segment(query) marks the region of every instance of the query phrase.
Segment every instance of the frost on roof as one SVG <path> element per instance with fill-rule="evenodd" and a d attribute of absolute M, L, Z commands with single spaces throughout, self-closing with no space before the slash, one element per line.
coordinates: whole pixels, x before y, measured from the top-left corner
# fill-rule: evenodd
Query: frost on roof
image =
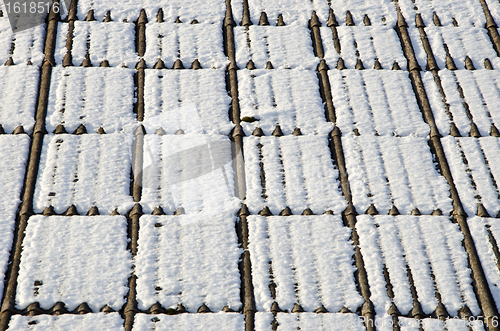
<path fill-rule="evenodd" d="M 234 31 L 236 47 L 236 61 L 239 68 L 242 69 L 246 67 L 249 60 L 253 61 L 256 68 L 261 69 L 265 69 L 269 60 L 275 69 L 304 69 L 315 70 L 320 60 L 314 56 L 311 38 L 310 34 L 310 30 L 303 26 L 286 26 L 282 27 L 262 26 L 251 26 L 247 29 L 246 27 L 235 27 Z"/>
<path fill-rule="evenodd" d="M 0 300 L 3 293 L 4 280 L 5 274 L 10 256 L 10 251 L 14 235 L 13 234 L 16 217 L 16 212 L 21 201 L 21 193 L 25 172 L 25 167 L 27 162 L 30 140 L 28 136 L 24 135 L 0 135 L 0 159 L 3 160 L 0 164 L 0 190 L 2 193 L 0 197 L 0 294 Z"/>
<path fill-rule="evenodd" d="M 135 51 L 135 25 L 131 23 L 110 22 L 104 23 L 99 23 L 94 21 L 88 22 L 75 21 L 72 39 L 72 44 L 71 53 L 73 65 L 79 66 L 83 63 L 88 51 L 91 62 L 94 66 L 99 66 L 101 62 L 106 60 L 110 66 L 114 67 L 123 66 L 130 68 L 134 68 L 139 59 L 138 55 Z M 68 34 L 69 24 L 65 23 L 59 23 L 56 44 L 55 55 L 56 65 L 62 65 L 65 54 L 69 51 L 66 47 L 66 41 Z"/>
<path fill-rule="evenodd" d="M 448 217 L 442 216 L 376 216 L 362 215 L 357 217 L 356 227 L 360 238 L 360 247 L 368 277 L 372 301 L 378 316 L 383 316 L 394 303 L 402 315 L 408 314 L 414 306 L 410 285 L 414 285 L 416 289 L 419 302 L 426 314 L 432 313 L 437 307 L 435 288 L 439 291 L 441 300 L 451 317 L 456 316 L 461 308 L 466 305 L 470 308 L 474 315 L 480 314 L 480 309 L 473 293 L 471 271 L 468 267 L 468 256 L 462 245 L 463 235 L 456 223 L 452 223 Z M 386 281 L 384 277 L 384 267 L 387 269 L 395 298 L 390 298 L 387 294 Z M 413 284 L 410 283 L 408 273 L 412 274 Z"/>
<path fill-rule="evenodd" d="M 138 253 L 135 259 L 135 273 L 137 277 L 137 298 L 139 309 L 146 310 L 158 302 L 166 309 L 171 308 L 175 309 L 180 303 L 190 312 L 195 314 L 204 303 L 213 312 L 219 312 L 225 307 L 236 311 L 241 307 L 240 298 L 240 278 L 238 263 L 242 251 L 238 246 L 235 230 L 235 217 L 228 212 L 214 216 L 192 215 L 168 216 L 159 216 L 145 215 L 140 218 L 140 226 L 138 246 Z"/>
<path fill-rule="evenodd" d="M 426 139 L 410 137 L 399 138 L 390 136 L 380 137 L 370 135 L 362 136 L 344 135 L 342 139 L 342 143 L 354 206 L 359 214 L 364 214 L 372 203 L 380 214 L 387 214 L 393 205 L 397 207 L 400 213 L 408 215 L 417 207 L 422 214 L 430 214 L 438 208 L 447 216 L 452 210 L 452 203 L 447 182 L 437 171 Z"/>
<path fill-rule="evenodd" d="M 256 216 L 248 216 L 249 230 L 249 246 L 256 305 L 257 311 L 269 311 L 274 301 L 278 303 L 280 309 L 291 311 L 297 303 L 307 312 L 313 312 L 322 306 L 331 312 L 339 312 L 344 306 L 354 312 L 364 302 L 357 291 L 354 276 L 355 269 L 353 260 L 354 248 L 350 239 L 351 232 L 349 228 L 343 226 L 341 216 L 322 215 L 320 216 L 274 216 L 270 217 Z"/>
<path fill-rule="evenodd" d="M 48 309 L 58 302 L 64 302 L 68 310 L 73 310 L 82 303 L 86 302 L 93 312 L 97 312 L 106 305 L 117 311 L 123 306 L 128 289 L 128 279 L 132 271 L 132 262 L 131 255 L 127 248 L 127 218 L 120 216 L 95 216 L 91 217 L 79 216 L 52 216 L 48 217 L 36 215 L 29 218 L 24 241 L 17 287 L 16 304 L 18 308 L 22 309 L 34 302 L 39 302 L 41 308 Z"/>
<path fill-rule="evenodd" d="M 366 330 L 363 320 L 358 315 L 350 313 L 325 313 L 321 314 L 305 312 L 303 313 L 294 313 L 290 314 L 284 313 L 278 313 L 274 318 L 272 313 L 266 313 L 258 312 L 255 316 L 255 331 L 270 331 L 275 330 L 279 331 L 298 330 L 332 331 L 340 331 L 344 330 L 357 331 L 361 331 Z M 273 321 L 273 317 L 277 323 L 277 328 L 274 327 L 276 323 L 271 324 Z"/>
<path fill-rule="evenodd" d="M 406 65 L 407 61 L 402 51 L 400 42 L 395 30 L 379 26 L 340 26 L 338 27 L 322 27 L 320 28 L 325 54 L 325 60 L 331 68 L 336 68 L 339 58 L 343 58 L 346 68 L 353 69 L 356 67 L 358 59 L 362 61 L 363 65 L 366 69 L 373 69 L 377 58 L 383 70 L 384 69 L 391 69 L 396 61 L 402 70 L 406 70 Z M 336 29 L 338 42 L 336 43 L 332 29 Z"/>
<path fill-rule="evenodd" d="M 336 124 L 344 135 L 354 134 L 376 134 L 382 136 L 415 136 L 424 137 L 428 136 L 430 128 L 423 120 L 407 73 L 400 71 L 356 70 L 330 70 L 329 75 L 333 102 L 337 117 Z"/>
<path fill-rule="evenodd" d="M 468 27 L 455 27 L 451 26 L 443 27 L 430 26 L 425 28 L 425 31 L 439 70 L 447 68 L 447 53 L 451 56 L 457 69 L 461 70 L 465 69 L 465 61 L 468 55 L 476 69 L 485 69 L 484 62 L 486 58 L 490 59 L 495 69 L 500 67 L 500 61 L 487 34 L 488 30 L 481 27 L 476 28 Z M 428 56 L 424 50 L 421 36 L 418 30 L 410 27 L 409 32 L 414 50 L 419 64 L 422 68 L 426 68 Z"/>
<path fill-rule="evenodd" d="M 150 23 L 146 25 L 146 52 L 144 56 L 148 67 L 153 67 L 160 58 L 163 61 L 165 66 L 169 69 L 173 67 L 176 60 L 180 59 L 186 68 L 191 67 L 194 61 L 198 60 L 202 68 L 207 69 L 224 69 L 229 62 L 228 58 L 224 55 L 223 42 L 223 38 L 219 24 L 181 24 L 173 23 Z"/>
<path fill-rule="evenodd" d="M 474 71 L 464 70 L 451 71 L 449 70 L 442 70 L 438 73 L 442 88 L 443 88 L 444 96 L 440 94 L 439 88 L 432 73 L 427 72 L 423 75 L 423 79 L 427 93 L 428 94 L 438 129 L 443 136 L 450 135 L 451 123 L 455 125 L 461 136 L 469 136 L 471 133 L 471 124 L 474 123 L 478 130 L 481 136 L 488 136 L 492 129 L 493 123 L 496 128 L 500 128 L 500 78 L 496 71 L 482 69 Z"/>
<path fill-rule="evenodd" d="M 73 133 L 82 123 L 85 127 L 87 132 L 92 133 L 97 132 L 98 128 L 103 128 L 106 133 L 111 133 L 123 131 L 130 132 L 131 127 L 136 123 L 136 116 L 133 112 L 134 106 L 134 76 L 135 70 L 120 68 L 94 68 L 70 67 L 64 68 L 59 66 L 52 69 L 51 85 L 47 110 L 46 128 L 51 134 L 56 129 L 57 125 L 62 124 L 68 133 Z"/>
<path fill-rule="evenodd" d="M 44 58 L 43 50 L 45 39 L 45 25 L 41 25 L 19 32 L 14 35 L 11 28 L 9 20 L 7 17 L 0 17 L 0 66 L 2 66 L 12 57 L 14 64 L 29 64 L 29 62 L 40 67 Z M 10 54 L 12 46 L 14 46 L 12 55 Z"/>
<path fill-rule="evenodd" d="M 277 215 L 287 207 L 291 209 L 292 213 L 298 215 L 309 207 L 314 214 L 321 214 L 328 210 L 332 211 L 336 214 L 340 214 L 348 205 L 339 188 L 338 171 L 333 164 L 326 137 L 313 136 L 260 137 L 252 136 L 244 138 L 244 149 L 247 192 L 246 202 L 252 214 L 258 213 L 263 207 L 267 206 L 273 215 Z"/>
<path fill-rule="evenodd" d="M 119 313 L 95 313 L 97 314 L 73 315 L 68 314 L 57 316 L 44 315 L 34 316 L 28 316 L 16 315 L 12 316 L 9 326 L 8 331 L 21 331 L 30 330 L 35 331 L 58 330 L 72 330 L 115 331 L 124 331 L 123 321 Z"/>
<path fill-rule="evenodd" d="M 235 313 L 226 313 L 220 312 L 213 314 L 184 314 L 172 316 L 170 315 L 155 315 L 137 314 L 135 317 L 135 321 L 133 331 L 148 331 L 152 330 L 161 331 L 183 331 L 187 330 L 194 331 L 241 331 L 245 330 L 245 324 L 244 315 Z"/>
<path fill-rule="evenodd" d="M 420 12 L 425 25 L 429 27 L 435 25 L 434 13 L 437 14 L 440 24 L 444 26 L 454 26 L 454 18 L 458 26 L 469 27 L 475 27 L 482 28 L 486 21 L 480 2 L 476 0 L 463 0 L 459 1 L 453 0 L 441 0 L 437 1 L 421 0 L 399 0 L 398 4 L 402 11 L 404 18 L 409 26 L 414 26 L 415 22 L 415 15 Z"/>
<path fill-rule="evenodd" d="M 0 123 L 5 133 L 12 133 L 17 126 L 22 126 L 25 132 L 31 133 L 35 122 L 34 117 L 36 104 L 38 95 L 39 73 L 39 69 L 35 66 L 29 66 L 21 65 L 19 66 L 8 66 L 4 67 L 0 66 Z"/>
<path fill-rule="evenodd" d="M 145 213 L 151 213 L 158 205 L 168 214 L 172 214 L 180 208 L 187 214 L 193 214 L 216 215 L 224 211 L 236 211 L 239 206 L 239 200 L 234 197 L 234 190 L 231 145 L 228 137 L 215 135 L 188 134 L 184 135 L 146 135 L 144 145 L 143 170 L 143 184 L 141 204 Z"/>
<path fill-rule="evenodd" d="M 34 198 L 34 212 L 41 213 L 47 206 L 53 206 L 56 213 L 60 214 L 66 211 L 70 206 L 75 205 L 79 214 L 85 215 L 91 207 L 97 206 L 101 214 L 110 214 L 115 208 L 120 213 L 124 213 L 133 207 L 133 199 L 129 194 L 131 163 L 130 147 L 132 142 L 132 134 L 110 134 L 100 135 L 96 134 L 74 135 L 45 135 Z"/>
<path fill-rule="evenodd" d="M 145 127 L 148 133 L 154 133 L 157 128 L 163 128 L 166 133 L 173 134 L 182 129 L 186 134 L 191 133 L 228 134 L 233 126 L 229 121 L 229 107 L 231 100 L 226 92 L 225 71 L 207 69 L 205 70 L 146 70 L 145 87 Z"/>
<path fill-rule="evenodd" d="M 143 0 L 119 2 L 112 2 L 101 0 L 78 0 L 78 20 L 83 21 L 90 10 L 94 10 L 94 16 L 98 21 L 102 21 L 109 10 L 111 13 L 111 18 L 115 21 L 121 22 L 125 20 L 132 22 L 138 19 L 141 9 L 145 9 L 149 22 L 156 20 L 157 14 L 160 7 L 163 11 L 164 21 L 173 23 L 178 17 L 182 22 L 191 22 L 194 18 L 201 23 L 218 23 L 222 22 L 226 10 L 225 1 L 221 0 L 188 1 L 182 0 Z"/>
<path fill-rule="evenodd" d="M 256 127 L 261 128 L 265 135 L 270 135 L 278 124 L 285 135 L 291 134 L 296 128 L 300 128 L 303 134 L 328 134 L 333 128 L 332 124 L 326 122 L 324 106 L 318 88 L 318 79 L 314 71 L 297 69 L 287 70 L 283 69 L 269 70 L 245 70 L 238 70 L 238 91 L 241 110 L 242 126 L 246 134 L 250 135 Z M 246 122 L 244 117 L 257 119 L 252 123 Z"/>
<path fill-rule="evenodd" d="M 499 199 L 500 191 L 498 185 L 500 182 L 500 139 L 495 137 L 469 138 L 470 137 L 462 138 L 448 137 L 441 139 L 446 156 L 460 199 L 465 210 L 469 217 L 473 217 L 478 211 L 478 204 L 481 203 L 492 218 L 498 215 L 500 210 L 500 203 Z"/>
<path fill-rule="evenodd" d="M 473 238 L 474 242 L 488 285 L 497 308 L 498 310 L 500 307 L 500 272 L 498 266 L 500 262 L 498 259 L 498 255 L 495 254 L 495 249 L 498 253 L 498 244 L 500 241 L 500 223 L 495 219 L 489 218 L 473 217 L 468 220 L 468 225 Z"/>

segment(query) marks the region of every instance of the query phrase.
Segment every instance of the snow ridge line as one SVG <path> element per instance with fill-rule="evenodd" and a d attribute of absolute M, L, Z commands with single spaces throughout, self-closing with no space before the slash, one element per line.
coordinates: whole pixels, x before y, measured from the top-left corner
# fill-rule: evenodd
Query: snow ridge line
<path fill-rule="evenodd" d="M 352 196 L 347 175 L 345 160 L 342 148 L 341 133 L 337 126 L 331 133 L 329 138 L 330 144 L 330 150 L 339 170 L 343 193 L 348 203 L 348 207 L 344 212 L 343 218 L 347 219 L 348 226 L 352 229 L 352 239 L 355 250 L 354 256 L 358 273 L 356 279 L 362 296 L 365 301 L 361 309 L 361 315 L 366 318 L 366 321 L 375 321 L 375 312 L 373 304 L 370 299 L 370 290 L 368 282 L 367 274 L 359 245 L 359 236 L 356 229 L 356 212 L 352 200 Z M 330 83 L 328 77 L 328 72 L 329 68 L 324 59 L 324 54 L 323 45 L 319 28 L 321 24 L 315 12 L 313 12 L 309 25 L 311 32 L 311 37 L 313 41 L 313 45 L 316 55 L 322 59 L 317 69 L 320 80 L 320 88 L 321 94 L 325 101 L 325 114 L 328 121 L 335 123 L 335 111 L 332 100 Z M 367 331 L 375 331 L 375 324 L 368 322 L 366 325 Z M 330 18 L 334 19 L 333 10 L 330 10 Z"/>
<path fill-rule="evenodd" d="M 236 178 L 235 181 L 235 193 L 242 201 L 245 197 L 246 191 L 244 163 L 243 156 L 243 137 L 245 134 L 241 125 L 240 104 L 239 106 L 237 72 L 238 68 L 236 60 L 236 49 L 234 33 L 234 27 L 236 24 L 233 18 L 232 11 L 231 0 L 226 0 L 226 11 L 223 24 L 224 46 L 224 50 L 230 61 L 229 65 L 226 69 L 226 86 L 232 100 L 229 112 L 229 118 L 236 126 L 231 135 L 233 160 L 232 164 Z M 242 203 L 242 207 L 238 214 L 239 218 L 235 225 L 239 244 L 244 250 L 240 259 L 239 268 L 241 277 L 240 294 L 242 305 L 241 311 L 245 316 L 245 331 L 253 331 L 255 328 L 255 315 L 256 311 L 254 291 L 252 277 L 252 271 L 249 247 L 249 231 L 247 217 L 250 214 L 246 206 Z M 252 24 L 249 18 L 248 0 L 243 0 L 244 14 L 244 18 L 241 25 L 248 29 L 248 25 Z"/>
<path fill-rule="evenodd" d="M 431 152 L 436 155 L 442 174 L 447 180 L 449 185 L 454 207 L 453 216 L 457 222 L 464 236 L 464 245 L 469 257 L 469 261 L 471 265 L 475 288 L 484 316 L 490 330 L 499 330 L 499 327 L 493 325 L 491 319 L 494 316 L 499 316 L 485 277 L 469 227 L 466 220 L 466 215 L 458 195 L 444 151 L 440 139 L 440 135 L 436 125 L 427 94 L 424 87 L 420 73 L 421 69 L 418 64 L 408 31 L 408 27 L 405 21 L 398 3 L 395 3 L 398 13 L 398 22 L 396 26 L 396 30 L 401 41 L 405 56 L 409 63 L 408 68 L 410 72 L 410 78 L 418 100 L 419 105 L 426 121 L 431 127 L 430 139 L 429 143 L 431 148 Z"/>
<path fill-rule="evenodd" d="M 416 16 L 416 25 L 419 31 L 422 43 L 427 56 L 427 64 L 426 69 L 432 73 L 435 82 L 441 95 L 445 109 L 450 121 L 450 135 L 457 137 L 461 136 L 460 132 L 453 120 L 453 116 L 450 109 L 450 105 L 446 100 L 447 100 L 441 78 L 438 72 L 440 70 L 437 64 L 425 30 L 425 25 L 419 12 Z M 476 138 L 481 136 L 477 126 L 474 122 L 470 109 L 465 97 L 463 89 L 458 78 L 452 71 L 451 75 L 455 78 L 457 87 L 466 115 L 470 122 L 470 128 L 469 135 Z M 457 70 L 454 61 L 449 52 L 447 45 L 443 44 L 445 48 L 447 58 L 446 63 L 446 69 L 451 70 Z M 465 68 L 468 70 L 475 70 L 474 66 L 470 58 L 467 55 L 465 62 Z M 485 59 L 485 68 L 491 70 L 493 69 L 489 59 Z M 492 125 L 490 135 L 494 135 L 498 130 L 492 122 Z"/>
<path fill-rule="evenodd" d="M 55 64 L 54 55 L 59 15 L 53 11 L 54 6 L 52 6 L 48 15 L 47 34 L 46 32 L 44 51 L 45 57 L 41 71 L 35 120 L 35 126 L 33 132 L 27 169 L 24 184 L 21 207 L 17 219 L 10 259 L 9 269 L 7 272 L 5 279 L 6 284 L 0 312 L 0 330 L 6 330 L 12 315 L 18 312 L 15 306 L 15 299 L 17 284 L 17 279 L 19 274 L 22 246 L 28 219 L 33 213 L 33 199 L 39 164 L 43 142 L 44 135 L 46 134 L 45 123 L 49 93 L 52 68 Z"/>

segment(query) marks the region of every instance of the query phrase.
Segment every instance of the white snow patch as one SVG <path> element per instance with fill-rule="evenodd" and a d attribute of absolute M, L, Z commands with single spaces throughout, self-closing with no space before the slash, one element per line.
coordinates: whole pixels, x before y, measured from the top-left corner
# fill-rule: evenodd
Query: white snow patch
<path fill-rule="evenodd" d="M 129 131 L 137 123 L 133 112 L 134 102 L 134 70 L 121 68 L 93 68 L 71 67 L 64 68 L 59 66 L 52 69 L 52 73 L 46 124 L 47 131 L 53 132 L 58 124 L 62 124 L 69 133 L 74 132 L 80 124 L 84 125 L 88 133 L 95 133 L 100 126 L 107 133 L 111 133 L 123 131 Z"/>
<path fill-rule="evenodd" d="M 449 53 L 458 69 L 461 70 L 465 69 L 465 61 L 467 55 L 472 61 L 475 69 L 484 69 L 484 61 L 487 57 L 492 63 L 494 68 L 500 68 L 500 60 L 497 55 L 487 34 L 487 30 L 481 27 L 444 27 L 428 26 L 425 29 L 437 66 L 441 69 L 446 69 L 446 61 L 447 55 L 444 44 L 448 47 Z M 410 35 L 417 59 L 422 68 L 426 68 L 427 62 L 427 55 L 424 50 L 420 35 L 416 28 L 409 28 Z"/>
<path fill-rule="evenodd" d="M 334 167 L 326 137 L 314 136 L 302 136 L 262 137 L 251 136 L 244 138 L 245 169 L 247 188 L 246 202 L 251 213 L 256 214 L 266 205 L 275 216 L 288 206 L 293 214 L 300 215 L 305 209 L 309 208 L 316 214 L 321 214 L 328 210 L 332 211 L 336 214 L 340 214 L 345 208 L 347 204 L 339 189 L 338 170 Z M 262 150 L 262 159 L 265 175 L 265 184 L 261 183 L 259 161 L 259 150 L 257 146 L 259 143 L 263 145 Z M 263 184 L 265 185 L 265 192 L 261 189 Z"/>
<path fill-rule="evenodd" d="M 250 70 L 244 69 L 238 71 L 239 98 L 241 111 L 241 118 L 248 117 L 253 117 L 259 120 L 252 123 L 240 122 L 246 134 L 250 135 L 256 127 L 260 127 L 266 135 L 270 135 L 274 130 L 276 125 L 280 125 L 281 129 L 285 135 L 291 134 L 295 128 L 300 128 L 303 134 L 328 134 L 333 128 L 332 124 L 326 122 L 325 111 L 318 87 L 318 79 L 315 71 L 297 69 L 287 70 L 283 69 L 267 70 Z"/>
<path fill-rule="evenodd" d="M 37 66 L 30 66 L 21 65 L 17 66 L 12 66 L 0 67 L 0 123 L 6 133 L 12 133 L 17 126 L 23 126 L 25 132 L 31 133 L 35 122 L 34 117 L 38 94 L 39 70 Z"/>
<path fill-rule="evenodd" d="M 278 323 L 277 331 L 304 330 L 327 331 L 341 331 L 346 330 L 359 331 L 366 330 L 363 320 L 357 314 L 330 313 L 320 314 L 307 312 L 305 313 L 293 313 L 289 314 L 285 313 L 279 313 L 275 316 Z M 265 313 L 259 312 L 255 314 L 255 331 L 269 331 L 274 330 L 271 324 L 274 316 L 270 313 Z"/>
<path fill-rule="evenodd" d="M 149 67 L 153 67 L 160 58 L 164 61 L 165 66 L 169 69 L 173 67 L 175 61 L 180 58 L 185 68 L 190 68 L 194 60 L 198 59 L 202 68 L 209 69 L 224 69 L 229 62 L 228 58 L 224 55 L 223 44 L 223 38 L 220 24 L 198 24 L 156 23 L 148 23 L 146 26 L 146 51 L 144 58 Z"/>
<path fill-rule="evenodd" d="M 245 68 L 249 60 L 253 60 L 257 69 L 264 69 L 269 60 L 275 69 L 289 69 L 294 68 L 315 70 L 320 60 L 314 56 L 310 31 L 306 26 L 286 26 L 282 27 L 264 26 L 251 26 L 247 29 L 246 27 L 235 27 L 234 31 L 236 47 L 236 61 L 239 68 Z"/>
<path fill-rule="evenodd" d="M 409 267 L 412 273 L 420 302 L 426 313 L 432 312 L 437 306 L 434 294 L 434 286 L 430 277 L 430 270 L 426 267 L 429 263 L 443 302 L 451 316 L 455 316 L 465 303 L 477 315 L 480 311 L 471 285 L 472 281 L 468 264 L 467 255 L 462 246 L 463 237 L 457 225 L 451 222 L 448 217 L 426 216 L 376 216 L 362 215 L 357 217 L 356 227 L 360 238 L 360 246 L 364 259 L 371 291 L 371 299 L 375 306 L 377 315 L 382 315 L 388 310 L 392 303 L 386 292 L 386 284 L 383 272 L 384 263 L 387 268 L 394 293 L 394 302 L 403 315 L 408 313 L 413 307 L 413 303 L 406 268 Z"/>
<path fill-rule="evenodd" d="M 218 312 L 220 313 L 208 314 L 184 314 L 171 316 L 169 315 L 154 315 L 138 314 L 136 315 L 133 329 L 135 331 L 148 331 L 152 330 L 161 331 L 182 331 L 186 330 L 195 331 L 241 331 L 245 330 L 245 322 L 243 314 L 233 313 L 228 313 Z"/>
<path fill-rule="evenodd" d="M 71 52 L 73 65 L 80 66 L 84 60 L 88 51 L 90 56 L 90 60 L 94 66 L 99 66 L 102 61 L 107 60 L 111 67 L 124 66 L 130 68 L 134 68 L 139 59 L 135 49 L 135 25 L 131 23 L 111 22 L 102 23 L 94 21 L 88 22 L 74 21 L 74 28 Z M 59 23 L 58 28 L 57 39 L 55 53 L 56 64 L 61 65 L 65 55 L 68 51 L 66 47 L 66 41 L 69 29 L 69 23 Z M 89 49 L 87 49 L 87 43 L 89 43 Z"/>
<path fill-rule="evenodd" d="M 0 189 L 2 193 L 0 200 L 0 294 L 0 299 L 3 293 L 4 279 L 10 255 L 10 250 L 12 245 L 16 216 L 16 212 L 21 201 L 20 200 L 29 148 L 30 140 L 28 136 L 24 135 L 0 135 L 0 157 L 4 162 L 0 162 Z"/>
<path fill-rule="evenodd" d="M 323 215 L 319 216 L 291 216 L 285 217 L 275 216 L 271 217 L 253 216 L 248 216 L 249 228 L 249 246 L 252 268 L 256 306 L 258 311 L 268 311 L 275 300 L 281 309 L 291 310 L 297 302 L 308 312 L 312 312 L 322 305 L 331 312 L 337 312 L 344 306 L 354 311 L 362 304 L 363 300 L 357 291 L 354 281 L 354 274 L 353 258 L 354 250 L 350 238 L 351 232 L 349 228 L 343 226 L 341 216 Z M 276 300 L 272 299 L 269 287 L 271 276 L 269 271 L 272 266 L 272 278 L 276 286 Z M 298 286 L 295 294 L 295 282 Z"/>
<path fill-rule="evenodd" d="M 426 139 L 422 138 L 408 137 L 399 138 L 390 136 L 380 137 L 369 135 L 362 136 L 344 135 L 342 139 L 343 148 L 351 189 L 354 206 L 359 214 L 363 214 L 373 203 L 380 214 L 387 214 L 394 204 L 402 214 L 410 214 L 414 208 L 418 208 L 422 214 L 431 214 L 434 210 L 439 209 L 445 214 L 449 214 L 453 210 L 447 181 L 436 170 Z"/>
<path fill-rule="evenodd" d="M 0 135 L 0 158 L 4 161 L 0 163 L 0 189 L 2 193 L 0 201 L 0 214 L 9 218 L 14 217 L 19 205 L 20 201 L 21 190 L 23 186 L 24 177 L 30 144 L 30 138 L 26 135 Z"/>
<path fill-rule="evenodd" d="M 156 206 L 161 206 L 166 214 L 172 214 L 179 208 L 184 208 L 186 214 L 193 214 L 216 215 L 224 211 L 236 211 L 239 207 L 239 200 L 234 195 L 234 189 L 231 147 L 229 139 L 225 136 L 192 134 L 184 135 L 146 135 L 144 143 L 143 184 L 141 203 L 145 213 L 151 213 Z"/>
<path fill-rule="evenodd" d="M 188 1 L 182 0 L 140 0 L 134 1 L 110 2 L 90 0 L 80 0 L 78 3 L 78 20 L 83 21 L 90 10 L 94 10 L 94 16 L 98 21 L 102 21 L 108 11 L 110 11 L 112 20 L 118 22 L 125 21 L 132 22 L 137 20 L 143 8 L 146 13 L 148 21 L 152 22 L 157 20 L 158 9 L 162 8 L 163 12 L 164 22 L 174 22 L 178 16 L 181 21 L 190 23 L 194 18 L 201 23 L 222 23 L 226 11 L 225 0 L 219 0 Z"/>
<path fill-rule="evenodd" d="M 145 86 L 145 119 L 144 123 L 147 133 L 152 134 L 161 126 L 167 134 L 175 134 L 180 128 L 186 133 L 205 133 L 228 134 L 233 126 L 229 121 L 229 107 L 231 100 L 226 92 L 225 79 L 225 72 L 221 70 L 148 70 L 146 71 Z"/>
<path fill-rule="evenodd" d="M 256 312 L 254 317 L 255 321 L 255 331 L 271 331 L 271 324 L 274 318 L 274 317 L 272 313 L 264 312 Z"/>
<path fill-rule="evenodd" d="M 102 313 L 79 315 L 74 315 L 68 314 L 56 316 L 42 315 L 30 317 L 31 316 L 13 315 L 10 319 L 8 331 L 22 331 L 27 330 L 34 331 L 57 330 L 83 330 L 106 331 L 120 331 L 124 330 L 123 323 L 124 323 L 119 313 L 111 313 L 107 314 Z"/>
<path fill-rule="evenodd" d="M 381 136 L 410 136 L 427 137 L 430 131 L 429 126 L 424 122 L 409 80 L 407 72 L 398 71 L 361 70 L 330 70 L 329 74 L 331 85 L 332 100 L 334 105 L 337 119 L 336 124 L 344 135 L 351 133 L 357 129 L 360 135 L 377 134 Z"/>
<path fill-rule="evenodd" d="M 340 26 L 336 28 L 340 45 L 340 54 L 335 48 L 334 38 L 332 28 L 328 27 L 321 27 L 320 29 L 324 47 L 325 55 L 325 59 L 330 68 L 335 68 L 340 57 L 344 60 L 345 66 L 350 69 L 354 69 L 359 57 L 366 68 L 374 68 L 375 63 L 375 59 L 378 59 L 383 69 L 391 69 L 395 61 L 405 71 L 407 61 L 402 51 L 400 42 L 395 30 L 380 26 Z"/>
<path fill-rule="evenodd" d="M 125 297 L 128 292 L 128 278 L 132 271 L 132 260 L 131 255 L 127 248 L 127 221 L 125 217 L 119 216 L 95 216 L 91 217 L 79 216 L 52 216 L 48 217 L 36 215 L 29 218 L 24 241 L 17 287 L 16 304 L 18 308 L 22 309 L 34 302 L 39 302 L 42 309 L 49 309 L 58 301 L 64 302 L 68 310 L 74 310 L 79 304 L 86 302 L 93 311 L 97 312 L 107 304 L 114 310 L 119 310 L 125 302 Z"/>
<path fill-rule="evenodd" d="M 471 217 L 477 214 L 478 203 L 482 203 L 490 215 L 494 217 L 500 210 L 500 202 L 498 199 L 500 192 L 498 185 L 500 181 L 500 170 L 498 164 L 500 160 L 500 139 L 495 137 L 469 138 L 462 138 L 446 137 L 442 139 L 443 146 L 461 202 L 467 214 Z"/>
<path fill-rule="evenodd" d="M 46 135 L 44 140 L 34 198 L 34 211 L 40 213 L 47 207 L 52 205 L 58 214 L 65 212 L 71 205 L 75 205 L 80 215 L 85 215 L 92 206 L 97 206 L 101 214 L 109 214 L 115 209 L 122 214 L 128 211 L 133 205 L 133 200 L 129 193 L 131 164 L 131 153 L 130 148 L 132 141 L 132 134 L 112 134 L 100 135 L 96 134 L 74 135 L 60 134 L 62 135 Z"/>
<path fill-rule="evenodd" d="M 135 273 L 137 277 L 137 298 L 139 309 L 146 310 L 158 301 L 165 308 L 176 308 L 178 304 L 183 304 L 188 311 L 196 313 L 199 307 L 205 304 L 214 312 L 220 311 L 226 306 L 236 311 L 241 307 L 240 298 L 240 276 L 238 266 L 239 259 L 242 252 L 238 245 L 235 230 L 235 218 L 230 212 L 214 216 L 207 217 L 196 215 L 164 216 L 145 215 L 140 218 L 140 228 L 138 246 L 138 253 L 135 259 Z"/>
<path fill-rule="evenodd" d="M 2 17 L 0 20 L 0 66 L 4 65 L 11 56 L 15 65 L 26 64 L 31 61 L 32 65 L 41 66 L 44 56 L 43 52 L 45 41 L 45 33 L 46 35 L 45 23 L 32 28 L 24 30 L 15 34 L 12 31 L 8 17 Z M 12 55 L 10 55 L 12 43 L 14 46 L 14 51 Z"/>
<path fill-rule="evenodd" d="M 460 27 L 475 27 L 482 28 L 486 21 L 482 8 L 479 1 L 471 0 L 464 0 L 460 1 L 450 0 L 431 1 L 425 0 L 399 0 L 398 3 L 406 22 L 410 26 L 415 26 L 415 14 L 420 13 L 424 22 L 427 27 L 434 26 L 433 17 L 433 13 L 435 12 L 439 18 L 442 26 L 448 26 L 453 27 L 453 19 L 454 17 Z"/>
<path fill-rule="evenodd" d="M 390 315 L 385 312 L 381 315 L 379 315 L 375 316 L 375 327 L 380 331 L 393 331 L 394 329 L 394 323 L 393 316 Z M 373 324 L 373 321 L 367 320 L 365 324 Z"/>

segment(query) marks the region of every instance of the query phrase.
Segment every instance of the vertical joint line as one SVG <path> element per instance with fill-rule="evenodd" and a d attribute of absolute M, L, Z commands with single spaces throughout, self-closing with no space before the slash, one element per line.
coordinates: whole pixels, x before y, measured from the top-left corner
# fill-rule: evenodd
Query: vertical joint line
<path fill-rule="evenodd" d="M 15 306 L 15 298 L 17 286 L 17 280 L 19 273 L 23 239 L 24 240 L 28 219 L 33 213 L 33 199 L 44 137 L 46 133 L 45 126 L 45 120 L 47 108 L 52 68 L 55 64 L 54 59 L 55 42 L 56 38 L 59 15 L 53 11 L 54 6 L 52 6 L 48 15 L 47 32 L 44 45 L 44 52 L 45 58 L 43 62 L 38 88 L 37 103 L 35 118 L 35 125 L 33 131 L 28 161 L 25 175 L 21 206 L 17 215 L 13 243 L 10 254 L 9 269 L 6 274 L 4 295 L 2 301 L 0 317 L 0 330 L 6 330 L 13 314 L 18 312 Z"/>

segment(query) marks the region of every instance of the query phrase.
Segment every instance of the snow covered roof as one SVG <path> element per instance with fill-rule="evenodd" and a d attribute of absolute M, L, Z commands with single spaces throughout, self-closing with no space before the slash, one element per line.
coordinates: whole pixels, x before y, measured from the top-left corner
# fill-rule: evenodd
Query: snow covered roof
<path fill-rule="evenodd" d="M 67 0 L 67 11 L 48 13 L 46 23 L 13 34 L 14 6 L 0 5 L 0 330 L 291 330 L 448 330 L 498 330 L 500 303 L 500 39 L 500 3 L 496 0 L 299 0 L 121 1 Z"/>

